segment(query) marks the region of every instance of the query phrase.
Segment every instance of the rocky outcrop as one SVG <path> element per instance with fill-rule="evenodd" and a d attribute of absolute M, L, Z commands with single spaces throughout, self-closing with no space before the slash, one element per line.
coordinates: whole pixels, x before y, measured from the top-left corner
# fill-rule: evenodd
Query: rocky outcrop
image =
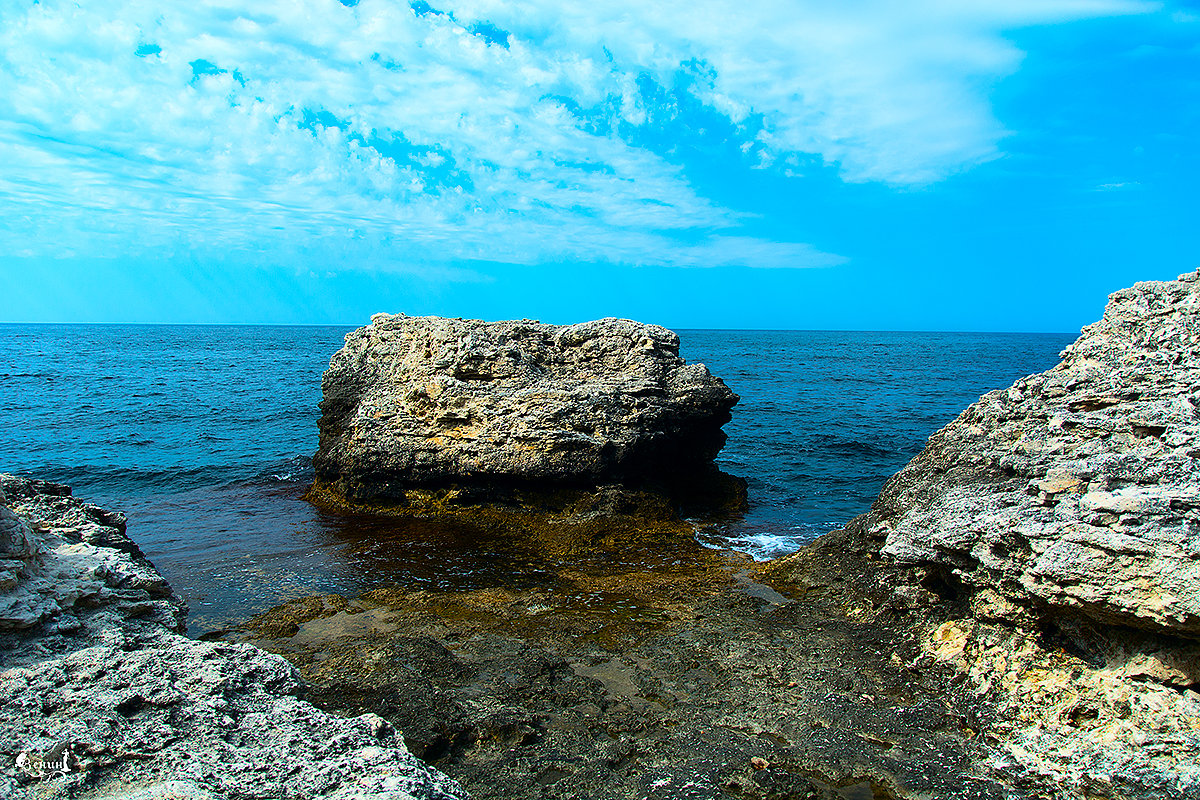
<path fill-rule="evenodd" d="M 993 751 L 979 768 L 1008 781 L 1026 797 L 1193 798 L 1200 794 L 1200 559 L 1200 273 L 1167 282 L 1146 282 L 1113 294 L 1101 321 L 1086 327 L 1055 368 L 984 396 L 930 439 L 924 451 L 886 483 L 871 511 L 850 524 L 842 537 L 881 544 L 882 554 L 916 571 L 914 585 L 897 585 L 891 603 L 940 609 L 917 631 L 925 655 L 914 667 L 948 670 L 990 708 L 981 734 Z"/>
<path fill-rule="evenodd" d="M 414 490 L 435 489 L 488 497 L 505 488 L 597 487 L 608 484 L 673 489 L 713 473 L 712 460 L 726 441 L 721 429 L 738 397 L 702 365 L 685 363 L 679 356 L 679 337 L 664 328 L 613 318 L 562 327 L 527 321 L 496 322 L 380 314 L 367 326 L 349 334 L 324 375 L 320 444 L 314 463 L 319 486 L 349 501 L 407 501 Z"/>
<path fill-rule="evenodd" d="M 886 536 L 885 554 L 901 561 L 941 566 L 974 590 L 988 589 L 1017 606 L 1076 612 L 1101 622 L 1125 624 L 1182 636 L 1200 637 L 1200 287 L 1194 273 L 1170 282 L 1146 282 L 1113 294 L 1101 321 L 1087 327 L 1053 370 L 1019 380 L 1009 389 L 991 392 L 931 438 L 924 451 L 886 484 L 868 519 L 875 535 Z"/>
<path fill-rule="evenodd" d="M 447 799 L 462 796 L 456 784 L 418 762 L 387 723 L 373 714 L 345 720 L 324 713 L 302 699 L 303 685 L 294 669 L 281 659 L 248 645 L 199 642 L 182 637 L 185 607 L 125 533 L 124 517 L 71 498 L 68 487 L 3 475 L 0 484 L 0 796 L 12 799 L 77 795 L 218 800 L 225 798 L 373 798 L 377 800 Z"/>
<path fill-rule="evenodd" d="M 0 475 L 0 665 L 8 666 L 77 648 L 80 642 L 97 639 L 114 629 L 136 632 L 184 631 L 186 607 L 125 532 L 125 516 L 77 500 L 64 485 Z"/>

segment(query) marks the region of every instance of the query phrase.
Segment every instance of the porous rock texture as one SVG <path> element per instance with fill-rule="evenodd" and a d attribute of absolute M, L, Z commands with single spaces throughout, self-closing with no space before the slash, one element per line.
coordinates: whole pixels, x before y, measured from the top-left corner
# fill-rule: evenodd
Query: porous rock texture
<path fill-rule="evenodd" d="M 373 798 L 377 800 L 447 799 L 462 796 L 456 784 L 417 761 L 387 723 L 371 714 L 348 720 L 330 716 L 301 699 L 302 681 L 286 661 L 248 645 L 200 642 L 183 637 L 185 607 L 125 533 L 125 517 L 76 500 L 66 486 L 0 475 L 0 796 L 14 800 L 62 796 L 162 798 Z"/>
<path fill-rule="evenodd" d="M 671 487 L 713 472 L 712 461 L 726 440 L 721 429 L 738 397 L 702 365 L 685 363 L 679 356 L 678 335 L 661 327 L 612 318 L 563 327 L 528 321 L 500 322 L 377 314 L 369 325 L 349 334 L 324 375 L 319 450 L 314 459 L 318 482 L 349 501 L 405 500 L 408 490 L 455 488 L 486 493 L 504 487 L 591 487 L 609 485 Z"/>
<path fill-rule="evenodd" d="M 920 636 L 930 662 L 950 667 L 992 710 L 982 736 L 995 748 L 985 767 L 1035 798 L 1200 798 L 1200 585 L 1200 305 L 1198 274 L 1187 274 L 1174 281 L 1141 283 L 1113 294 L 1101 321 L 1086 327 L 1055 368 L 986 395 L 933 437 L 922 453 L 888 481 L 872 510 L 847 528 L 882 545 L 882 554 L 925 571 L 925 584 L 959 609 L 956 618 L 930 623 Z"/>
<path fill-rule="evenodd" d="M 1194 273 L 1169 282 L 1145 282 L 1112 294 L 1102 320 L 1084 329 L 1053 370 L 1019 380 L 1009 389 L 990 392 L 930 439 L 924 451 L 886 484 L 871 513 L 876 535 L 887 535 L 884 553 L 902 561 L 942 565 L 975 588 L 988 588 L 1018 604 L 1076 611 L 1103 622 L 1126 624 L 1188 637 L 1200 637 L 1200 358 L 1200 286 Z"/>

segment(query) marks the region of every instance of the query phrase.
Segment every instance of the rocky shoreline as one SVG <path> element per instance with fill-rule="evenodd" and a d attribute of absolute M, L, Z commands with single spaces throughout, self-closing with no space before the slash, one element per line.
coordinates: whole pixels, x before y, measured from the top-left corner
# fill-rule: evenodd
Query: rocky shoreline
<path fill-rule="evenodd" d="M 925 451 L 886 484 L 871 512 L 855 523 L 882 544 L 883 557 L 919 566 L 966 602 L 969 613 L 933 631 L 932 652 L 957 668 L 998 711 L 992 730 L 1008 768 L 1099 796 L 1200 797 L 1200 507 L 1200 272 L 1173 281 L 1140 283 L 1111 295 L 1102 320 L 1086 327 L 1056 368 L 988 394 L 930 439 Z"/>
<path fill-rule="evenodd" d="M 891 584 L 907 576 L 846 541 L 808 550 L 802 582 L 769 578 L 746 560 L 695 546 L 670 549 L 663 561 L 584 570 L 540 591 L 494 589 L 468 593 L 377 591 L 352 600 L 334 596 L 295 601 L 252 621 L 235 636 L 286 656 L 313 687 L 314 703 L 345 713 L 373 712 L 395 722 L 412 751 L 455 778 L 476 798 L 801 798 L 874 797 L 1006 798 L 1004 784 L 976 770 L 985 749 L 976 734 L 984 708 L 970 693 L 942 685 L 953 671 L 925 658 L 910 630 L 928 611 L 893 602 Z M 585 576 L 596 605 L 564 604 L 562 597 Z"/>
<path fill-rule="evenodd" d="M 410 746 L 482 797 L 835 797 L 914 797 L 1183 798 L 1200 794 L 1200 665 L 1195 626 L 1200 593 L 1200 476 L 1194 442 L 1200 431 L 1200 292 L 1194 274 L 1172 282 L 1143 283 L 1112 296 L 1103 320 L 1085 329 L 1057 368 L 985 396 L 932 438 L 924 451 L 887 483 L 871 511 L 797 555 L 768 565 L 716 564 L 683 538 L 655 544 L 671 566 L 626 565 L 613 541 L 565 536 L 586 552 L 608 552 L 612 565 L 563 568 L 549 588 L 451 594 L 376 591 L 359 598 L 310 599 L 278 608 L 233 635 L 287 655 L 330 708 L 379 711 L 405 729 Z M 583 587 L 593 588 L 597 609 L 581 609 L 560 602 Z M 559 518 L 537 530 L 545 542 L 570 526 Z"/>
<path fill-rule="evenodd" d="M 78 500 L 63 485 L 0 475 L 0 688 L 0 795 L 7 798 L 112 797 L 217 800 L 224 798 L 354 798 L 451 800 L 465 795 L 457 785 L 411 756 L 386 720 L 374 716 L 334 717 L 302 699 L 307 687 L 287 661 L 248 645 L 194 641 L 182 635 L 186 607 L 125 534 L 125 517 Z"/>
<path fill-rule="evenodd" d="M 1182 800 L 1200 796 L 1200 394 L 1200 282 L 1189 274 L 1176 281 L 1143 283 L 1113 295 L 1101 321 L 1085 329 L 1057 368 L 988 394 L 931 438 L 925 450 L 887 483 L 870 512 L 790 557 L 760 564 L 697 544 L 695 522 L 680 519 L 674 481 L 659 481 L 642 456 L 661 433 L 683 438 L 691 480 L 708 476 L 732 393 L 705 370 L 679 362 L 668 332 L 618 320 L 557 329 L 532 323 L 423 323 L 383 316 L 350 337 L 330 368 L 315 497 L 333 507 L 451 521 L 477 540 L 519 542 L 520 561 L 538 565 L 537 580 L 504 580 L 469 591 L 376 590 L 357 597 L 317 596 L 295 600 L 201 643 L 180 636 L 183 606 L 124 533 L 124 518 L 71 498 L 66 487 L 5 476 L 0 514 L 0 686 L 3 796 L 633 798 L 880 800 L 886 798 Z M 548 405 L 528 400 L 546 392 L 544 361 L 581 377 Z"/>

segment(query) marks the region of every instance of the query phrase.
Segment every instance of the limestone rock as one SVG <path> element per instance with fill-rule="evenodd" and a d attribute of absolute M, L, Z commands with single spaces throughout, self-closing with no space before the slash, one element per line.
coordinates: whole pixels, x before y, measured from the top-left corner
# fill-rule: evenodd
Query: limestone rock
<path fill-rule="evenodd" d="M 0 608 L 0 797 L 19 799 L 64 796 L 154 797 L 223 798 L 371 798 L 375 800 L 449 800 L 463 795 L 457 784 L 414 759 L 388 724 L 371 714 L 348 720 L 324 713 L 302 699 L 303 683 L 285 660 L 247 645 L 199 642 L 182 636 L 185 607 L 125 533 L 123 516 L 78 501 L 63 486 L 0 475 Z"/>
<path fill-rule="evenodd" d="M 84 628 L 99 631 L 112 625 L 114 615 L 129 626 L 183 630 L 186 607 L 125 533 L 125 518 L 70 497 L 67 487 L 0 474 L 0 493 L 9 505 L 0 505 L 0 645 L 6 632 L 16 632 L 41 626 L 36 632 L 45 647 L 58 631 L 75 639 Z M 10 664 L 19 647 L 0 657 L 0 663 Z"/>
<path fill-rule="evenodd" d="M 979 769 L 1033 790 L 1022 796 L 1045 798 L 1117 797 L 1132 800 L 1184 800 L 1200 796 L 1200 694 L 1194 691 L 1200 647 L 1179 647 L 1179 640 L 1129 628 L 1107 628 L 1102 636 L 1088 636 L 1084 630 L 1057 633 L 1058 641 L 1048 648 L 1044 631 L 965 619 L 947 621 L 922 637 L 922 646 L 934 661 L 952 666 L 978 696 L 993 706 L 983 738 L 993 749 Z"/>
<path fill-rule="evenodd" d="M 956 573 L 970 588 L 988 588 L 1027 606 L 1079 612 L 1102 622 L 1124 624 L 1200 638 L 1200 380 L 1200 286 L 1194 273 L 1169 282 L 1145 282 L 1112 294 L 1102 320 L 1085 328 L 1053 370 L 1019 380 L 1009 389 L 990 392 L 930 439 L 924 451 L 885 485 L 865 524 L 886 541 L 884 553 L 901 561 L 935 565 Z"/>
<path fill-rule="evenodd" d="M 685 363 L 679 356 L 679 337 L 664 328 L 626 320 L 606 319 L 562 327 L 529 321 L 487 322 L 445 318 L 375 315 L 371 324 L 349 334 L 324 375 L 320 446 L 313 462 L 319 479 L 343 497 L 359 501 L 402 498 L 410 488 L 589 487 L 608 484 L 659 485 L 684 482 L 713 469 L 711 462 L 726 440 L 721 429 L 738 397 L 702 365 Z"/>
<path fill-rule="evenodd" d="M 73 768 L 60 775 L 15 775 L 6 766 L 0 773 L 0 794 L 14 798 L 33 796 L 49 784 L 64 795 L 90 783 L 116 787 L 186 778 L 196 789 L 223 797 L 372 798 L 394 800 L 459 797 L 457 786 L 418 762 L 384 721 L 370 714 L 349 720 L 331 716 L 300 699 L 301 682 L 289 664 L 252 646 L 196 642 L 167 632 L 134 645 L 117 631 L 108 641 L 27 667 L 0 672 L 0 727 L 5 764 L 16 764 L 18 746 L 31 755 L 70 747 Z M 34 785 L 20 786 L 22 779 L 42 779 Z"/>

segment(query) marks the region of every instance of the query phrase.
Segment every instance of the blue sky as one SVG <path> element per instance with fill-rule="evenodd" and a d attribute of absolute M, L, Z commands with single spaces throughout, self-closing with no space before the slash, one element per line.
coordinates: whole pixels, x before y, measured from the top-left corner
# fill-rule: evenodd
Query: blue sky
<path fill-rule="evenodd" d="M 569 322 L 612 315 L 686 327 L 1071 331 L 1099 316 L 1107 293 L 1141 279 L 1166 279 L 1199 267 L 1196 187 L 1200 178 L 1200 7 L 1191 3 L 1126 0 L 640 2 L 336 0 L 9 2 L 0 15 L 0 321 L 363 323 L 375 311 Z"/>

